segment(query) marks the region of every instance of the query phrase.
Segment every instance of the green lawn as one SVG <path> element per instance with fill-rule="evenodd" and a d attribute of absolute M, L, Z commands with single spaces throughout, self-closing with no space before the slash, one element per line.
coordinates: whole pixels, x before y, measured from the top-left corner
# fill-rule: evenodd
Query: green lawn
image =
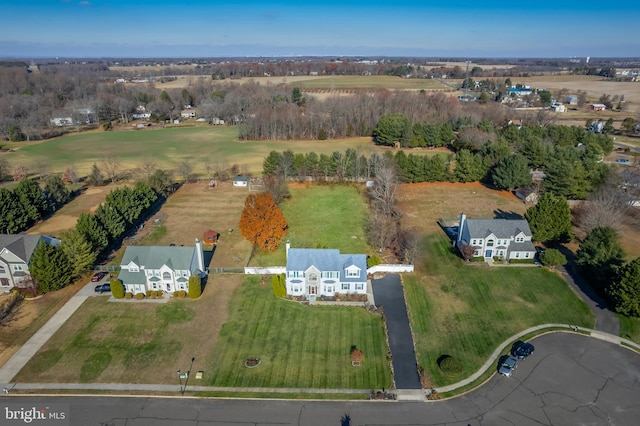
<path fill-rule="evenodd" d="M 303 248 L 327 247 L 340 249 L 342 253 L 368 253 L 369 249 L 364 232 L 364 224 L 369 210 L 364 196 L 357 187 L 345 185 L 315 185 L 307 187 L 294 186 L 290 188 L 291 198 L 280 205 L 289 225 L 289 231 L 285 239 L 290 241 L 292 247 Z M 283 242 L 274 253 L 263 254 L 258 252 L 254 257 L 253 264 L 264 266 L 284 265 L 286 261 L 285 256 L 285 245 Z"/>
<path fill-rule="evenodd" d="M 450 241 L 444 235 L 430 235 L 425 240 L 424 259 L 421 264 L 417 264 L 417 273 L 404 276 L 406 297 L 414 334 L 419 363 L 429 373 L 433 386 L 441 386 L 457 382 L 478 370 L 492 352 L 507 338 L 529 327 L 546 323 L 574 324 L 590 328 L 594 327 L 594 317 L 587 307 L 558 275 L 543 268 L 531 267 L 490 267 L 483 265 L 466 265 L 452 253 Z M 444 375 L 438 367 L 437 360 L 441 355 L 449 355 L 458 359 L 462 367 L 458 374 Z"/>
<path fill-rule="evenodd" d="M 270 286 L 260 286 L 258 277 L 248 277 L 232 298 L 229 321 L 223 326 L 214 355 L 210 358 L 206 385 L 242 387 L 300 387 L 304 388 L 363 389 L 389 387 L 391 379 L 382 317 L 359 308 L 334 306 L 330 307 L 307 306 L 274 297 Z M 353 344 L 365 354 L 365 359 L 360 367 L 351 366 L 350 350 Z M 261 358 L 261 364 L 255 368 L 245 368 L 244 361 L 251 356 Z"/>
<path fill-rule="evenodd" d="M 640 344 L 640 318 L 632 318 L 621 315 L 617 315 L 620 321 L 620 337 L 626 338 Z"/>

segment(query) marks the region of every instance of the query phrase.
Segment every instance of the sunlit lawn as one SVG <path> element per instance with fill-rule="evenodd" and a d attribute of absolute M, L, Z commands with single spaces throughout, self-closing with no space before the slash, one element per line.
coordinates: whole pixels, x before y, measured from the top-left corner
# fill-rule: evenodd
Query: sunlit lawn
<path fill-rule="evenodd" d="M 307 306 L 274 297 L 270 285 L 261 286 L 258 277 L 253 276 L 246 279 L 234 296 L 229 320 L 223 327 L 209 370 L 211 379 L 205 384 L 216 386 L 247 387 L 288 387 L 346 389 L 361 389 L 389 387 L 391 378 L 382 318 L 361 308 L 332 306 Z M 355 345 L 364 353 L 365 358 L 360 367 L 351 366 L 350 349 Z M 261 364 L 254 368 L 245 368 L 244 361 L 251 357 L 260 358 Z"/>
<path fill-rule="evenodd" d="M 434 385 L 440 386 L 457 382 L 478 370 L 492 352 L 509 337 L 529 327 L 547 323 L 574 324 L 590 328 L 594 327 L 594 317 L 588 308 L 558 275 L 540 267 L 491 267 L 483 265 L 466 265 L 451 252 L 451 244 L 445 236 L 432 234 L 425 239 L 424 261 L 417 266 L 418 272 L 404 277 L 406 296 L 420 365 L 427 370 Z M 438 367 L 437 360 L 441 355 L 449 355 L 458 359 L 462 367 L 460 374 L 444 375 Z"/>

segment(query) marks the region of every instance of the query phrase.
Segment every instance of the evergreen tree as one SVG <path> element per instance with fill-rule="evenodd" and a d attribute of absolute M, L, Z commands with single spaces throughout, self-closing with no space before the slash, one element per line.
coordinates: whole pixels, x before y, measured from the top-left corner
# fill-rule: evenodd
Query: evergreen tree
<path fill-rule="evenodd" d="M 480 154 L 472 154 L 469 150 L 463 149 L 456 154 L 455 178 L 460 182 L 472 182 L 481 180 L 486 175 L 486 170 L 483 164 L 482 157 Z"/>
<path fill-rule="evenodd" d="M 108 233 L 112 239 L 115 239 L 122 235 L 126 229 L 126 224 L 122 215 L 111 205 L 107 203 L 103 203 L 96 209 L 95 214 L 96 218 L 99 220 L 102 226 Z"/>
<path fill-rule="evenodd" d="M 615 268 L 623 264 L 625 254 L 619 242 L 619 236 L 616 230 L 610 227 L 596 227 L 589 233 L 581 244 L 576 254 L 576 263 L 585 268 L 591 281 L 598 285 L 599 289 L 604 289 L 607 283 L 613 279 Z"/>
<path fill-rule="evenodd" d="M 47 200 L 40 187 L 34 180 L 26 179 L 21 181 L 14 191 L 23 207 L 25 213 L 30 223 L 32 223 L 41 218 L 48 208 L 47 204 Z"/>
<path fill-rule="evenodd" d="M 263 175 L 272 175 L 278 172 L 280 168 L 281 160 L 281 154 L 276 151 L 271 151 L 268 156 L 264 159 L 263 164 Z"/>
<path fill-rule="evenodd" d="M 543 265 L 553 268 L 557 266 L 562 266 L 566 264 L 567 260 L 566 256 L 556 249 L 551 248 L 546 250 L 540 255 L 540 259 Z"/>
<path fill-rule="evenodd" d="M 70 193 L 62 180 L 60 176 L 55 175 L 51 175 L 46 179 L 45 188 L 45 192 L 48 202 L 49 207 L 54 211 L 68 202 L 70 198 Z"/>
<path fill-rule="evenodd" d="M 425 171 L 424 175 L 426 181 L 433 182 L 441 182 L 447 180 L 447 165 L 442 155 L 434 155 L 433 157 L 425 159 Z"/>
<path fill-rule="evenodd" d="M 568 203 L 564 198 L 545 192 L 536 205 L 529 208 L 525 214 L 525 218 L 528 222 L 531 229 L 534 240 L 542 242 L 569 242 L 573 237 L 571 227 L 571 212 Z"/>
<path fill-rule="evenodd" d="M 511 191 L 517 188 L 529 186 L 532 181 L 526 158 L 520 155 L 514 155 L 500 161 L 492 171 L 492 180 L 494 185 L 499 188 Z"/>
<path fill-rule="evenodd" d="M 84 212 L 79 215 L 76 225 L 76 229 L 92 247 L 92 251 L 99 253 L 107 247 L 109 243 L 108 233 L 98 220 L 92 215 Z"/>
<path fill-rule="evenodd" d="M 4 188 L 0 188 L 0 233 L 18 233 L 23 231 L 27 228 L 28 222 L 28 217 L 18 196 L 14 192 Z"/>
<path fill-rule="evenodd" d="M 70 266 L 72 276 L 75 278 L 80 276 L 85 272 L 89 270 L 96 260 L 96 255 L 91 244 L 87 241 L 83 235 L 75 229 L 71 229 L 63 232 L 60 237 L 61 241 L 60 248 L 64 254 Z"/>
<path fill-rule="evenodd" d="M 409 119 L 402 114 L 388 114 L 380 117 L 380 118 L 374 131 L 374 136 L 377 142 L 386 145 L 392 145 L 396 142 L 399 142 L 402 147 L 410 146 L 410 142 L 412 137 L 411 126 Z"/>
<path fill-rule="evenodd" d="M 188 283 L 188 294 L 190 298 L 195 299 L 201 296 L 202 290 L 201 278 L 197 275 L 190 275 Z"/>
<path fill-rule="evenodd" d="M 640 317 L 640 258 L 637 258 L 632 261 L 622 266 L 616 270 L 615 277 L 607 288 L 607 293 L 614 303 L 616 312 L 631 317 Z"/>
<path fill-rule="evenodd" d="M 29 270 L 31 274 L 38 286 L 40 293 L 45 293 L 63 288 L 71 282 L 71 269 L 68 261 L 61 250 L 41 240 L 34 250 L 30 262 Z"/>

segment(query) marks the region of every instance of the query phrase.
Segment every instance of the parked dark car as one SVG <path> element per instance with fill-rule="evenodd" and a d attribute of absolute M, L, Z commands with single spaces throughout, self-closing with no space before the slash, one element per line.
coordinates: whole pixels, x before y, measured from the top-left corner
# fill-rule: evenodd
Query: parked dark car
<path fill-rule="evenodd" d="M 103 271 L 95 273 L 91 279 L 91 282 L 98 282 L 102 280 L 107 274 L 106 272 Z"/>
<path fill-rule="evenodd" d="M 95 287 L 95 292 L 101 294 L 105 292 L 109 292 L 111 291 L 110 287 L 110 283 L 103 283 L 105 284 L 100 284 Z"/>
<path fill-rule="evenodd" d="M 520 341 L 518 341 L 513 344 L 511 351 L 511 355 L 519 359 L 526 359 L 529 355 L 533 354 L 535 348 L 531 343 Z"/>

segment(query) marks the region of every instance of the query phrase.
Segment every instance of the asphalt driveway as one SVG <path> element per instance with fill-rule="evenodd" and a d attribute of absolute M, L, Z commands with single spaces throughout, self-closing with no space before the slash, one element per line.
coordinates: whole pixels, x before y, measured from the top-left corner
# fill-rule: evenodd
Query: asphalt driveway
<path fill-rule="evenodd" d="M 417 363 L 412 336 L 407 313 L 403 290 L 399 275 L 390 274 L 380 279 L 372 280 L 373 293 L 376 305 L 383 306 L 387 324 L 395 383 L 397 389 L 422 389 L 417 369 Z"/>

